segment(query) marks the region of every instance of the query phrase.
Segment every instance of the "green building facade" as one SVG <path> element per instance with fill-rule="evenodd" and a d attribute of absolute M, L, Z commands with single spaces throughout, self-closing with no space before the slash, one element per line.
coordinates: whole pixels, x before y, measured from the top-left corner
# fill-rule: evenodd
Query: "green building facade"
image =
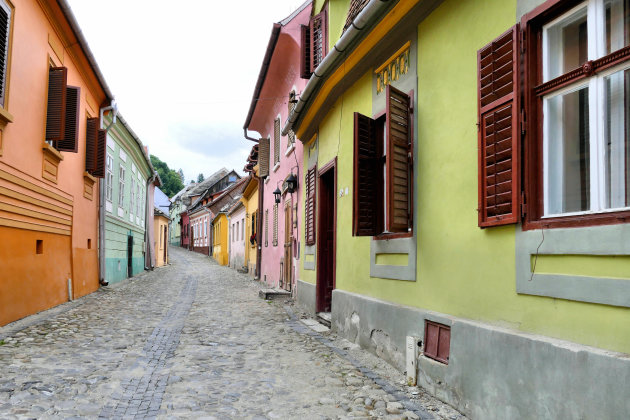
<path fill-rule="evenodd" d="M 145 234 L 147 227 L 147 180 L 151 178 L 154 171 L 147 152 L 142 143 L 122 117 L 118 115 L 117 120 L 110 129 L 107 136 L 106 167 L 105 179 L 101 186 L 105 212 L 104 234 L 105 238 L 105 280 L 111 284 L 118 282 L 144 271 L 146 246 Z M 110 124 L 112 119 L 106 120 L 106 124 Z M 151 210 L 154 203 L 149 203 Z"/>

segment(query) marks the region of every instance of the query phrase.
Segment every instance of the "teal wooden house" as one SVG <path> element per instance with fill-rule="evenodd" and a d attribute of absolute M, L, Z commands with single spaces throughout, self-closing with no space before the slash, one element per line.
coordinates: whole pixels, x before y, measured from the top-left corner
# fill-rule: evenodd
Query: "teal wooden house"
<path fill-rule="evenodd" d="M 147 239 L 146 234 L 152 227 L 153 207 L 152 199 L 147 201 L 148 184 L 153 182 L 155 172 L 150 162 L 148 152 L 122 116 L 119 113 L 107 136 L 106 165 L 105 179 L 101 186 L 101 196 L 103 205 L 104 221 L 105 255 L 101 266 L 104 270 L 103 277 L 107 283 L 115 283 L 144 271 Z M 147 202 L 151 211 L 151 217 L 147 217 Z M 112 120 L 106 120 L 106 125 L 110 124 Z"/>

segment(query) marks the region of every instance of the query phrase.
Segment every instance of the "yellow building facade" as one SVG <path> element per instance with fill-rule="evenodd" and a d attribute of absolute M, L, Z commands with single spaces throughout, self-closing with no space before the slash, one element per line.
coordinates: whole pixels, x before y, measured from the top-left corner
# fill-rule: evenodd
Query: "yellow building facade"
<path fill-rule="evenodd" d="M 168 235 L 169 233 L 168 228 L 169 218 L 165 216 L 162 212 L 156 209 L 154 219 L 154 246 L 156 257 L 156 267 L 164 266 L 168 264 Z"/>
<path fill-rule="evenodd" d="M 246 228 L 245 263 L 250 277 L 257 277 L 257 250 L 259 241 L 258 238 L 259 209 L 258 177 L 252 176 L 245 187 L 241 200 L 246 208 Z"/>
<path fill-rule="evenodd" d="M 212 223 L 213 233 L 212 237 L 213 245 L 213 258 L 221 265 L 228 265 L 228 220 L 225 213 L 219 213 L 214 219 Z"/>

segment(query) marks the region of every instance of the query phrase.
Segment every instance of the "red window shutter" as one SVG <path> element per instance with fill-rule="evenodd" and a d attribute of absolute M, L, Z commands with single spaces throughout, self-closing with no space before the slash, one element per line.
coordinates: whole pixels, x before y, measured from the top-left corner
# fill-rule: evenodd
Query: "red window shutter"
<path fill-rule="evenodd" d="M 382 191 L 382 175 L 379 163 L 380 150 L 375 127 L 376 123 L 373 119 L 355 112 L 354 117 L 354 168 L 353 191 L 353 236 L 373 236 L 381 233 L 379 226 L 379 216 L 378 203 L 381 203 Z"/>
<path fill-rule="evenodd" d="M 411 206 L 410 188 L 411 182 L 410 157 L 411 153 L 410 140 L 412 136 L 411 111 L 411 100 L 408 95 L 388 85 L 386 90 L 387 140 L 386 164 L 387 168 L 387 229 L 391 232 L 408 232 L 411 218 L 410 212 Z"/>
<path fill-rule="evenodd" d="M 63 139 L 57 142 L 56 147 L 58 151 L 72 152 L 76 153 L 78 150 L 78 137 L 80 102 L 80 87 L 67 86 L 66 91 L 65 127 Z"/>
<path fill-rule="evenodd" d="M 99 122 L 99 118 L 88 118 L 86 126 L 86 153 L 85 168 L 87 172 L 92 173 L 96 168 L 96 154 L 98 138 Z"/>
<path fill-rule="evenodd" d="M 519 218 L 520 181 L 519 168 L 519 97 L 518 93 L 519 81 L 519 64 L 518 24 L 478 52 L 478 107 L 479 111 L 478 170 L 478 186 L 479 208 L 478 223 L 480 227 L 486 227 L 517 223 Z"/>
<path fill-rule="evenodd" d="M 65 133 L 66 92 L 67 84 L 67 68 L 63 67 L 51 67 L 49 73 L 47 110 L 46 131 L 46 141 L 62 141 Z"/>
<path fill-rule="evenodd" d="M 270 142 L 269 138 L 261 138 L 259 142 L 259 176 L 262 178 L 269 176 L 269 170 L 270 148 Z"/>
<path fill-rule="evenodd" d="M 92 173 L 92 175 L 98 178 L 103 178 L 105 174 L 106 166 L 106 158 L 107 136 L 107 131 L 99 128 L 97 135 L 96 160 L 95 170 Z"/>
<path fill-rule="evenodd" d="M 305 79 L 309 79 L 312 75 L 311 68 L 311 46 L 310 25 L 301 25 L 301 50 L 300 71 L 301 77 Z"/>
<path fill-rule="evenodd" d="M 315 166 L 307 171 L 306 182 L 306 205 L 305 209 L 306 243 L 308 245 L 314 245 L 316 236 L 315 231 L 316 224 L 315 223 L 316 189 L 316 168 Z"/>
<path fill-rule="evenodd" d="M 424 356 L 428 357 L 446 364 L 448 364 L 450 356 L 450 338 L 451 332 L 449 326 L 425 320 L 424 349 Z"/>
<path fill-rule="evenodd" d="M 324 10 L 310 20 L 310 44 L 311 48 L 310 55 L 310 69 L 311 73 L 315 71 L 326 55 L 327 49 L 327 15 L 326 10 Z"/>

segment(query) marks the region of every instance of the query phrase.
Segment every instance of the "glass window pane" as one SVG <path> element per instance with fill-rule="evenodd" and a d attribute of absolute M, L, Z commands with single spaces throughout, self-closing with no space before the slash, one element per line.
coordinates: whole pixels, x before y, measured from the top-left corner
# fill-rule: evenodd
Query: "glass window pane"
<path fill-rule="evenodd" d="M 577 68 L 583 64 L 588 60 L 587 15 L 587 8 L 585 6 L 545 28 L 543 41 L 545 50 L 543 74 L 545 82 Z"/>
<path fill-rule="evenodd" d="M 605 87 L 605 104 L 606 108 L 605 131 L 605 195 L 604 204 L 605 208 L 620 208 L 630 206 L 630 139 L 628 101 L 630 97 L 630 69 L 612 74 L 604 79 Z"/>
<path fill-rule="evenodd" d="M 546 99 L 546 113 L 544 117 L 547 122 L 545 136 L 545 163 L 546 177 L 545 194 L 547 201 L 545 205 L 545 214 L 550 215 L 590 210 L 590 172 L 589 141 L 589 123 L 588 86 L 572 92 Z"/>
<path fill-rule="evenodd" d="M 630 44 L 630 0 L 607 0 L 605 3 L 606 29 L 606 39 L 607 55 Z"/>

